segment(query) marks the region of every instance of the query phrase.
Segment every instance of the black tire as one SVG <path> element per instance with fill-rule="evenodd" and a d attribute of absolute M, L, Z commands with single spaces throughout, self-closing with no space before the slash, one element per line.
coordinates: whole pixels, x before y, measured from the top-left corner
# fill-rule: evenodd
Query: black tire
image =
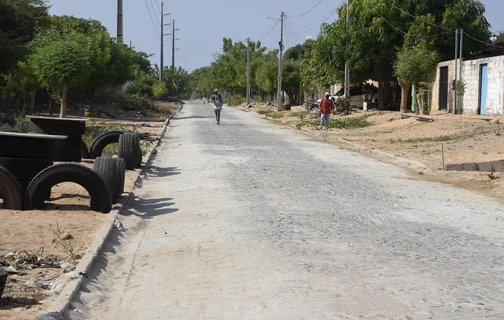
<path fill-rule="evenodd" d="M 20 137 L 0 136 L 0 157 L 11 157 L 37 159 L 54 159 L 58 154 L 58 140 L 54 139 L 41 139 L 30 137 Z"/>
<path fill-rule="evenodd" d="M 139 162 L 139 154 L 138 150 L 140 149 L 140 142 L 139 137 L 137 133 L 125 133 L 119 137 L 118 157 L 124 159 L 127 170 L 134 170 L 137 166 Z"/>
<path fill-rule="evenodd" d="M 112 205 L 110 195 L 107 186 L 101 177 L 94 171 L 82 165 L 74 163 L 63 163 L 54 165 L 39 173 L 31 182 L 26 191 L 26 200 L 25 207 L 28 209 L 42 209 L 48 192 L 52 187 L 59 183 L 70 182 L 76 183 L 86 189 L 90 196 L 91 200 L 90 206 L 92 210 L 104 213 L 110 213 Z"/>
<path fill-rule="evenodd" d="M 34 159 L 18 158 L 14 158 L 0 157 L 0 165 L 8 170 L 15 176 L 18 181 L 29 180 L 33 179 L 36 175 L 48 167 L 53 166 L 53 161 L 46 159 Z"/>
<path fill-rule="evenodd" d="M 77 149 L 59 149 L 59 153 L 57 157 L 55 157 L 54 161 L 59 162 L 81 162 L 82 158 L 82 152 L 80 148 L 80 147 Z"/>
<path fill-rule="evenodd" d="M 12 173 L 10 173 L 7 169 L 0 166 L 0 196 L 3 200 L 3 209 L 18 210 L 23 210 L 23 192 L 21 187 L 19 183 Z"/>
<path fill-rule="evenodd" d="M 68 134 L 67 139 L 61 140 L 59 142 L 59 148 L 62 149 L 76 149 L 81 147 L 82 136 L 80 135 L 69 135 Z"/>
<path fill-rule="evenodd" d="M 102 155 L 103 149 L 107 146 L 113 143 L 118 143 L 119 139 L 119 137 L 124 133 L 120 131 L 111 131 L 102 134 L 95 139 L 89 150 L 89 156 L 90 156 L 92 160 Z"/>
<path fill-rule="evenodd" d="M 90 159 L 90 157 L 88 149 L 86 144 L 81 138 L 80 142 L 81 156 L 82 159 Z"/>
<path fill-rule="evenodd" d="M 81 135 L 85 133 L 85 128 L 86 126 L 84 121 L 78 121 L 62 119 L 58 118 L 52 119 L 29 119 L 32 121 L 28 125 L 28 132 L 39 133 L 43 133 L 59 135 Z"/>
<path fill-rule="evenodd" d="M 118 194 L 120 197 L 124 193 L 125 179 L 126 168 L 124 159 L 120 158 L 115 158 L 117 163 L 118 175 L 119 178 L 118 183 Z"/>
<path fill-rule="evenodd" d="M 143 154 L 142 149 L 141 151 L 141 146 L 138 151 L 138 161 L 137 168 L 140 168 L 142 164 Z"/>
<path fill-rule="evenodd" d="M 95 161 L 93 166 L 93 170 L 101 177 L 107 186 L 111 197 L 111 200 L 113 204 L 117 203 L 118 193 L 118 187 L 120 177 L 118 175 L 117 163 L 115 158 L 109 157 L 98 157 Z"/>

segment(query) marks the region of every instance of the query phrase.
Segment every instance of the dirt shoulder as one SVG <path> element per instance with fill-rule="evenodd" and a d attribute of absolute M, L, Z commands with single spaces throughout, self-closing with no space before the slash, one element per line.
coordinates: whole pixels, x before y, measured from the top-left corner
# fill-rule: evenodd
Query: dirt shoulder
<path fill-rule="evenodd" d="M 107 215 L 89 210 L 90 199 L 85 189 L 74 183 L 63 183 L 52 188 L 51 197 L 46 203 L 46 210 L 26 211 L 16 211 L 2 210 L 0 214 L 1 221 L 0 228 L 0 267 L 12 267 L 5 290 L 0 301 L 0 319 L 34 319 L 44 308 L 46 302 L 55 298 L 55 294 L 50 292 L 52 286 L 60 275 L 73 269 L 64 270 L 58 267 L 37 266 L 32 263 L 23 263 L 29 256 L 34 256 L 38 259 L 53 261 L 59 265 L 63 262 L 68 262 L 75 266 L 91 244 L 108 219 Z M 83 137 L 89 147 L 96 136 L 103 132 L 115 130 L 138 132 L 146 138 L 141 141 L 144 156 L 154 145 L 161 133 L 164 122 L 118 121 L 111 121 L 99 119 L 88 122 L 86 133 Z M 125 192 L 130 192 L 134 186 L 134 182 L 141 168 L 134 171 L 126 171 Z M 117 143 L 107 147 L 104 151 L 104 155 L 113 155 L 117 153 Z M 69 234 L 73 238 L 69 241 L 53 241 Z M 93 160 L 83 160 L 82 164 L 92 168 Z M 6 255 L 14 253 L 20 257 L 16 259 L 6 259 Z M 119 209 L 122 204 L 115 204 L 112 209 Z"/>
<path fill-rule="evenodd" d="M 401 113 L 393 112 L 362 111 L 346 116 L 332 116 L 331 124 L 332 128 L 328 131 L 319 130 L 320 122 L 317 116 L 312 116 L 302 107 L 294 107 L 289 111 L 276 112 L 272 107 L 263 106 L 247 109 L 269 120 L 288 126 L 304 133 L 315 139 L 367 154 L 371 156 L 412 170 L 412 178 L 446 183 L 481 192 L 501 199 L 504 195 L 504 173 L 496 173 L 492 175 L 487 172 L 465 172 L 443 171 L 443 149 L 445 165 L 472 162 L 483 162 L 504 160 L 504 119 L 498 118 L 491 119 L 440 113 L 427 116 L 432 122 L 418 121 L 415 117 L 403 118 Z"/>

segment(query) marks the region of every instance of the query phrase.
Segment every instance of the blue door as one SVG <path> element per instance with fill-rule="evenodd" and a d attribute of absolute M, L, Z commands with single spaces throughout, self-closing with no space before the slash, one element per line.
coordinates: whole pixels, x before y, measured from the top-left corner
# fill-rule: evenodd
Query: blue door
<path fill-rule="evenodd" d="M 487 88 L 487 82 L 488 68 L 487 64 L 484 64 L 480 66 L 480 74 L 479 95 L 479 114 L 482 115 L 486 115 Z"/>

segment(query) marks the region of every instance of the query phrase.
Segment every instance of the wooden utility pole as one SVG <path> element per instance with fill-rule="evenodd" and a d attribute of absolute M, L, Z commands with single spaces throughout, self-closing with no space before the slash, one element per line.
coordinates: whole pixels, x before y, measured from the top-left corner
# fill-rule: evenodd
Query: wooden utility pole
<path fill-rule="evenodd" d="M 280 21 L 281 19 L 281 33 L 279 45 L 280 50 L 279 55 L 279 61 L 278 78 L 278 82 L 277 101 L 277 110 L 281 112 L 282 106 L 282 69 L 283 49 L 284 49 L 283 42 L 284 20 L 284 11 L 283 13 L 282 11 Z"/>
<path fill-rule="evenodd" d="M 350 96 L 350 70 L 349 65 L 347 60 L 345 63 L 345 76 L 344 93 L 344 97 L 347 98 Z M 346 17 L 346 27 L 347 33 L 348 35 L 350 19 L 349 10 L 349 4 L 350 0 L 347 0 Z M 347 49 L 348 47 L 348 42 L 346 45 Z"/>
<path fill-rule="evenodd" d="M 458 79 L 458 65 L 457 67 L 458 61 L 458 41 L 459 31 L 457 28 L 455 31 L 455 52 L 454 69 L 455 67 L 454 74 L 454 81 L 452 85 L 453 90 L 454 92 L 453 96 L 454 96 L 453 104 L 453 108 L 452 112 L 456 115 L 457 109 L 457 100 L 456 87 Z"/>
<path fill-rule="evenodd" d="M 173 20 L 172 23 L 172 64 L 171 66 L 172 70 L 175 70 L 175 43 L 176 39 L 175 34 L 176 36 L 175 20 Z"/>
<path fill-rule="evenodd" d="M 165 2 L 161 1 L 161 21 L 160 25 L 161 29 L 160 36 L 160 65 L 159 80 L 163 82 L 164 76 L 163 78 L 164 68 L 164 3 Z"/>
<path fill-rule="evenodd" d="M 462 75 L 463 55 L 463 46 L 464 30 L 462 29 L 460 29 L 460 33 L 459 42 L 460 46 L 459 57 L 460 62 L 459 69 L 459 81 L 462 81 Z M 461 114 L 462 114 L 463 110 L 462 99 L 458 104 L 458 113 Z M 458 82 L 456 85 L 456 95 L 457 99 L 459 98 L 457 90 L 458 88 Z"/>
<path fill-rule="evenodd" d="M 123 0 L 118 0 L 117 3 L 117 39 L 119 43 L 122 43 L 123 41 Z"/>
<path fill-rule="evenodd" d="M 251 102 L 251 93 L 250 74 L 250 38 L 247 38 L 247 94 L 247 106 L 249 106 Z"/>

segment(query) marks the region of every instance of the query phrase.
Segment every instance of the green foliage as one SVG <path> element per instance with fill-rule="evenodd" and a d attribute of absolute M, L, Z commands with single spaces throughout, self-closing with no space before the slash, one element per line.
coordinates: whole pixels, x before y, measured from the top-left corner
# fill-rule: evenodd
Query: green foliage
<path fill-rule="evenodd" d="M 438 60 L 438 56 L 436 52 L 423 48 L 417 47 L 410 49 L 405 49 L 399 52 L 397 59 L 394 65 L 394 70 L 395 74 L 399 79 L 402 82 L 409 85 L 412 84 L 419 86 L 431 83 L 436 70 L 436 64 Z"/>
<path fill-rule="evenodd" d="M 368 121 L 367 120 L 368 116 L 360 116 L 362 117 L 358 117 L 339 119 L 331 119 L 330 122 L 330 128 L 345 129 L 355 129 L 367 127 L 373 125 Z"/>
<path fill-rule="evenodd" d="M 31 62 L 35 73 L 38 77 L 43 86 L 51 90 L 62 90 L 63 86 L 73 87 L 81 84 L 88 79 L 91 73 L 90 65 L 88 57 L 86 53 L 76 41 L 66 40 L 64 41 L 56 41 L 45 47 L 40 48 L 35 52 L 31 58 Z"/>
<path fill-rule="evenodd" d="M 18 62 L 24 60 L 29 53 L 28 43 L 34 38 L 38 28 L 42 27 L 47 22 L 48 16 L 48 8 L 44 0 L 0 0 L 0 76 L 7 73 L 13 68 L 15 68 Z"/>
<path fill-rule="evenodd" d="M 130 95 L 133 95 L 144 98 L 150 98 L 154 96 L 153 90 L 153 86 L 156 81 L 154 77 L 147 75 L 142 75 L 129 83 L 125 88 L 125 92 Z"/>
<path fill-rule="evenodd" d="M 158 99 L 167 93 L 168 91 L 166 84 L 164 81 L 157 81 L 153 84 L 152 89 L 153 95 Z"/>

